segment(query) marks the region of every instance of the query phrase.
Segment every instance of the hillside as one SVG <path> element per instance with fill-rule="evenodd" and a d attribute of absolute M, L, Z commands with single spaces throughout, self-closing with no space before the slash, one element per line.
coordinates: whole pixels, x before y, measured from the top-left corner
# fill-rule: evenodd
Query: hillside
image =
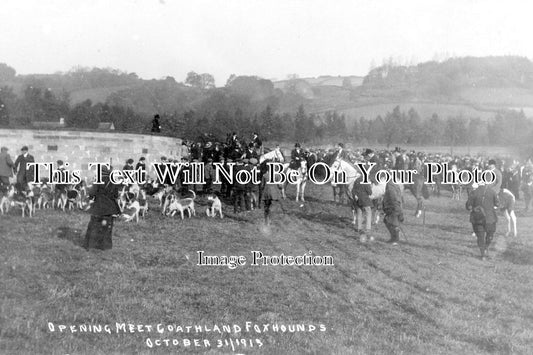
<path fill-rule="evenodd" d="M 340 114 L 345 114 L 348 122 L 361 117 L 372 119 L 379 115 L 383 116 L 398 104 L 405 110 L 413 107 L 421 113 L 422 118 L 427 118 L 436 112 L 440 117 L 457 116 L 491 118 L 502 109 L 523 109 L 527 116 L 533 116 L 533 63 L 527 58 L 507 56 L 476 58 L 472 57 L 454 58 L 441 62 L 425 62 L 411 67 L 388 63 L 372 70 L 365 76 L 322 76 L 314 78 L 295 78 L 274 82 L 256 77 L 232 76 L 224 87 L 207 89 L 178 82 L 172 77 L 156 80 L 143 80 L 134 73 L 126 73 L 114 69 L 76 68 L 69 72 L 46 75 L 15 75 L 15 71 L 0 68 L 0 86 L 11 86 L 17 95 L 22 95 L 27 86 L 49 88 L 57 94 L 68 93 L 71 106 L 90 99 L 93 103 L 106 103 L 128 107 L 145 116 L 157 112 L 171 114 L 194 110 L 210 116 L 217 110 L 218 102 L 227 112 L 239 109 L 246 115 L 253 116 L 269 105 L 276 111 L 294 113 L 301 104 L 310 113 L 322 113 L 335 110 Z"/>

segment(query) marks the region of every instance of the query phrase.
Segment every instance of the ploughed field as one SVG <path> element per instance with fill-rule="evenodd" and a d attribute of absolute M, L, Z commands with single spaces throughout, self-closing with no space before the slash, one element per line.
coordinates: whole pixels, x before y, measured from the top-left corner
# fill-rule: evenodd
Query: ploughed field
<path fill-rule="evenodd" d="M 529 353 L 533 347 L 533 212 L 523 213 L 524 201 L 518 201 L 518 238 L 504 237 L 506 220 L 501 215 L 490 259 L 481 261 L 464 206 L 465 200 L 453 201 L 449 192 L 426 201 L 425 224 L 414 216 L 415 199 L 405 191 L 406 218 L 402 243 L 396 246 L 387 244 L 388 234 L 382 222 L 374 229 L 375 242 L 362 244 L 357 240 L 348 206 L 333 203 L 330 187 L 308 184 L 305 205 L 293 202 L 294 187 L 288 187 L 289 200 L 274 204 L 271 227 L 264 227 L 262 209 L 234 216 L 232 206 L 224 204 L 225 219 L 210 219 L 205 215 L 206 197 L 197 198 L 197 217 L 184 220 L 161 216 L 157 205 L 152 202 L 147 217 L 138 224 L 116 222 L 112 250 L 86 252 L 79 244 L 90 217 L 83 212 L 37 211 L 34 218 L 23 218 L 14 212 L 0 218 L 1 263 L 0 276 L 0 353 L 11 354 L 186 353 L 340 354 L 363 353 Z M 335 266 L 251 266 L 251 250 L 261 251 L 265 255 L 302 255 L 310 250 L 314 255 L 331 256 Z M 248 264 L 232 269 L 225 266 L 197 266 L 197 253 L 202 250 L 208 255 L 244 255 Z M 80 332 L 82 326 L 103 326 L 103 330 Z M 69 227 L 71 232 L 58 238 L 61 227 Z M 61 333 L 60 325 L 68 326 Z"/>

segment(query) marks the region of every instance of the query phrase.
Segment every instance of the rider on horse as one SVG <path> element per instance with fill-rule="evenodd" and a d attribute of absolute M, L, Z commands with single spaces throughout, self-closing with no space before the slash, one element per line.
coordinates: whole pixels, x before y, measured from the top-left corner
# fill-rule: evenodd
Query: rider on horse
<path fill-rule="evenodd" d="M 291 169 L 298 169 L 300 166 L 302 161 L 305 160 L 305 156 L 300 144 L 301 143 L 296 143 L 295 145 L 295 149 L 292 150 L 291 155 L 291 161 L 289 167 Z"/>

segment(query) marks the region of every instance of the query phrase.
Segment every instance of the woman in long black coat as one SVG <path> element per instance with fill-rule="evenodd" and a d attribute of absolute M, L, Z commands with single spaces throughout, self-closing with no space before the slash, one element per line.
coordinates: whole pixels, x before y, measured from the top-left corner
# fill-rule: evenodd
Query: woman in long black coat
<path fill-rule="evenodd" d="M 88 226 L 84 246 L 86 249 L 93 248 L 105 250 L 112 248 L 112 233 L 115 216 L 120 215 L 120 210 L 117 201 L 119 190 L 119 186 L 112 183 L 109 178 L 111 170 L 104 167 L 102 173 L 103 184 L 94 184 L 88 195 L 95 199 L 88 211 L 92 215 Z"/>

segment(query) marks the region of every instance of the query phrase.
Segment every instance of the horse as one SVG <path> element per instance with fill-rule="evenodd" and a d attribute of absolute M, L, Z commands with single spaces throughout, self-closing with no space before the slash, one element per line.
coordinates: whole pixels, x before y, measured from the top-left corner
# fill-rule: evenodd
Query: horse
<path fill-rule="evenodd" d="M 259 164 L 261 164 L 266 161 L 270 161 L 279 162 L 283 163 L 285 159 L 279 147 L 276 147 L 275 149 L 260 156 L 259 160 Z"/>
<path fill-rule="evenodd" d="M 290 168 L 290 164 L 288 163 L 283 164 L 283 172 L 286 177 L 293 171 L 297 171 L 295 186 L 296 185 L 296 200 L 297 202 L 300 198 L 302 202 L 306 202 L 304 196 L 307 179 L 307 162 L 305 159 L 300 161 L 300 166 L 298 169 L 294 169 Z M 286 194 L 285 192 L 288 181 L 283 182 L 285 183 L 280 184 L 281 188 L 281 191 L 283 199 L 286 199 Z"/>
<path fill-rule="evenodd" d="M 349 193 L 345 184 L 338 184 L 332 179 L 330 183 L 333 193 L 333 201 L 337 203 L 337 197 L 340 204 L 344 204 L 344 196 L 347 196 Z M 316 159 L 330 167 L 332 167 L 335 162 L 337 154 L 335 153 L 328 153 Z M 319 166 L 315 171 L 315 174 L 319 174 L 319 176 L 324 176 L 326 173 L 323 167 Z"/>
<path fill-rule="evenodd" d="M 350 163 L 341 159 L 336 159 L 332 166 L 332 171 L 344 172 L 346 183 L 337 185 L 344 186 L 343 191 L 346 195 L 350 203 L 353 215 L 353 224 L 355 225 L 357 221 L 356 212 L 356 198 L 352 194 L 354 184 L 357 178 L 362 174 L 359 169 L 354 166 Z M 379 183 L 375 184 L 371 183 L 372 194 L 368 197 L 373 201 L 374 209 L 377 209 L 385 193 L 386 187 L 386 183 Z M 377 224 L 379 220 L 379 215 L 375 212 L 375 217 L 374 224 Z"/>

